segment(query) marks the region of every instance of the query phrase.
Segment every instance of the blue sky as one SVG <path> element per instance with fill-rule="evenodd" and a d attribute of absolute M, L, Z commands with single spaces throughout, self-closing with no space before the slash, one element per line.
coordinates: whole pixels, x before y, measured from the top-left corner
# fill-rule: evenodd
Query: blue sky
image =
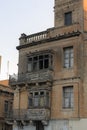
<path fill-rule="evenodd" d="M 2 57 L 2 65 L 0 77 L 0 81 L 2 79 L 6 79 L 7 77 L 7 72 L 9 72 L 9 74 L 17 73 L 18 54 L 18 52 L 16 49 L 16 45 L 17 47 L 19 44 L 19 38 L 22 32 L 28 35 L 32 33 L 34 33 L 46 30 L 46 29 L 54 26 L 54 8 L 53 10 L 54 4 L 54 0 L 0 0 L 0 54 Z M 7 68 L 7 63 L 9 60 L 9 71 Z"/>

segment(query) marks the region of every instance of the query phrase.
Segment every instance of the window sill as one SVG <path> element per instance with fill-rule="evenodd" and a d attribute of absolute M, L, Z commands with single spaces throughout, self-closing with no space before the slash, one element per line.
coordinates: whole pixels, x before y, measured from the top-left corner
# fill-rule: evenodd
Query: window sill
<path fill-rule="evenodd" d="M 60 110 L 65 112 L 66 111 L 74 111 L 74 108 L 64 108 L 64 107 Z"/>

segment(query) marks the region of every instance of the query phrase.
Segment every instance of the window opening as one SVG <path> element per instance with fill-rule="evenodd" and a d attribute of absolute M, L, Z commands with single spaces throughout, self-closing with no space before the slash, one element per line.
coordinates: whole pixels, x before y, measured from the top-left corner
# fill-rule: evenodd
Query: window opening
<path fill-rule="evenodd" d="M 73 103 L 74 98 L 73 95 L 73 86 L 68 86 L 70 87 L 64 87 L 63 90 L 63 107 L 66 108 L 73 108 L 74 104 Z"/>
<path fill-rule="evenodd" d="M 29 72 L 34 71 L 45 69 L 50 68 L 48 67 L 52 66 L 52 58 L 51 60 L 52 56 L 49 54 L 44 54 L 42 55 L 38 55 L 33 57 L 33 56 L 29 58 L 28 59 L 28 70 Z"/>
<path fill-rule="evenodd" d="M 72 12 L 69 12 L 65 13 L 65 25 L 71 25 L 72 23 Z"/>
<path fill-rule="evenodd" d="M 67 68 L 72 68 L 73 66 L 74 60 L 74 56 L 73 47 L 66 47 L 68 48 L 64 48 L 64 67 Z"/>

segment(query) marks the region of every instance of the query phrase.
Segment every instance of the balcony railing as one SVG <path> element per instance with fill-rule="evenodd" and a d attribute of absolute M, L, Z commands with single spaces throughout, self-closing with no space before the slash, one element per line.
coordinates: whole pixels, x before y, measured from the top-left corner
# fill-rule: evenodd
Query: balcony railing
<path fill-rule="evenodd" d="M 14 74 L 9 76 L 9 83 L 10 85 L 14 85 L 20 83 L 18 84 L 23 83 L 32 83 L 37 81 L 41 81 L 39 82 L 44 81 L 42 82 L 47 81 L 52 81 L 53 77 L 52 75 L 52 71 L 48 70 L 46 71 L 42 71 L 29 73 L 17 74 L 19 75 Z"/>
<path fill-rule="evenodd" d="M 80 27 L 81 28 L 79 24 L 80 23 L 75 23 L 69 26 L 64 26 L 56 28 L 55 27 L 47 29 L 48 30 L 37 33 L 29 35 L 23 34 L 21 36 L 20 41 L 20 45 L 26 44 L 39 41 L 47 39 L 58 36 L 59 35 L 63 35 L 69 33 L 80 31 Z M 23 40 L 24 38 L 24 42 Z"/>
<path fill-rule="evenodd" d="M 50 110 L 48 109 L 16 109 L 12 111 L 13 112 L 8 113 L 7 120 L 26 120 L 24 121 L 29 120 L 48 120 L 50 117 Z"/>
<path fill-rule="evenodd" d="M 30 43 L 34 41 L 39 41 L 47 38 L 47 31 L 43 31 L 43 32 L 38 33 L 27 36 L 27 40 L 26 38 L 27 41 L 25 42 Z"/>

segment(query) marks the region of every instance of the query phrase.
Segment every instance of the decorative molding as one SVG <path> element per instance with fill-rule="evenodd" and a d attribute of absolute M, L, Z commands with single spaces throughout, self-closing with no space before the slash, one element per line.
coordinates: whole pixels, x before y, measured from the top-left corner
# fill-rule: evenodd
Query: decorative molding
<path fill-rule="evenodd" d="M 61 40 L 68 38 L 74 37 L 77 36 L 78 36 L 82 33 L 78 31 L 74 32 L 75 31 L 71 32 L 70 32 L 59 35 L 54 36 L 56 37 L 51 37 L 43 40 L 37 41 L 33 41 L 30 43 L 18 46 L 15 48 L 18 50 L 29 47 L 34 46 L 41 44 L 49 43 L 54 41 Z"/>

